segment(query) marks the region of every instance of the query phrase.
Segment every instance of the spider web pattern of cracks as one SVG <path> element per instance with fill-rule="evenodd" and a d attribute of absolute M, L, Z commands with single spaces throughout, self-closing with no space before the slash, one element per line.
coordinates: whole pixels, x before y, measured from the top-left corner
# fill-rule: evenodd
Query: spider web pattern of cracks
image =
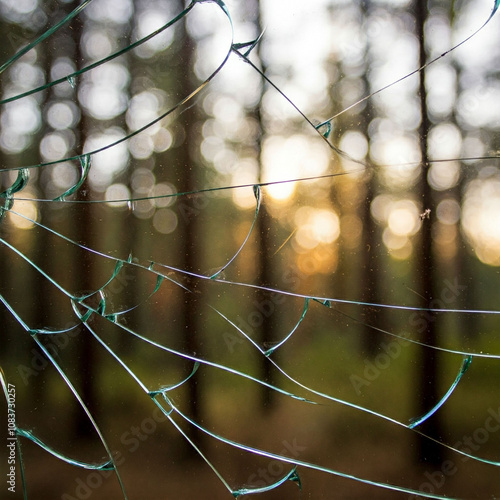
<path fill-rule="evenodd" d="M 158 30 L 97 62 L 39 87 L 1 101 L 2 105 L 45 91 L 74 79 L 127 53 L 184 20 L 200 3 L 208 3 L 223 13 L 230 29 L 231 39 L 224 56 L 210 75 L 198 86 L 148 123 L 121 138 L 98 149 L 59 160 L 31 165 L 0 169 L 1 172 L 17 171 L 17 178 L 0 196 L 0 224 L 8 213 L 26 221 L 76 250 L 90 253 L 98 260 L 110 264 L 113 270 L 100 288 L 82 293 L 72 291 L 6 238 L 0 240 L 5 250 L 53 286 L 70 305 L 76 320 L 117 365 L 150 400 L 158 421 L 166 422 L 189 443 L 233 497 L 266 492 L 282 486 L 287 480 L 301 485 L 300 471 L 308 469 L 387 490 L 430 498 L 447 498 L 445 496 L 350 474 L 295 455 L 277 453 L 232 439 L 195 420 L 187 414 L 170 394 L 197 375 L 199 371 L 209 368 L 269 389 L 285 397 L 307 406 L 340 405 L 413 433 L 423 434 L 418 427 L 445 404 L 476 358 L 498 360 L 500 354 L 465 349 L 426 345 L 415 339 L 372 325 L 367 325 L 359 318 L 342 310 L 342 306 L 351 306 L 359 310 L 372 307 L 393 311 L 496 316 L 500 311 L 456 308 L 443 309 L 414 307 L 383 303 L 379 304 L 310 294 L 225 278 L 226 272 L 236 267 L 240 256 L 245 252 L 255 231 L 256 223 L 262 213 L 262 190 L 270 186 L 352 175 L 353 172 L 332 172 L 323 175 L 257 183 L 218 186 L 158 196 L 131 197 L 127 199 L 78 201 L 70 198 L 81 189 L 92 170 L 92 157 L 136 136 L 168 117 L 175 119 L 204 92 L 232 58 L 243 61 L 293 108 L 307 125 L 325 144 L 333 155 L 354 162 L 358 171 L 376 168 L 369 161 L 354 159 L 335 144 L 330 134 L 333 121 L 356 106 L 426 68 L 468 41 L 486 26 L 498 9 L 499 1 L 495 2 L 491 15 L 473 34 L 423 66 L 359 100 L 321 123 L 315 124 L 251 59 L 264 34 L 250 41 L 237 41 L 230 11 L 222 0 L 194 0 L 178 15 Z M 80 165 L 79 180 L 54 199 L 28 198 L 35 202 L 67 205 L 133 202 L 169 198 L 182 199 L 191 195 L 218 194 L 246 188 L 253 190 L 255 205 L 252 220 L 239 240 L 237 250 L 209 273 L 202 274 L 157 261 L 142 263 L 130 256 L 122 259 L 86 246 L 49 227 L 16 211 L 16 201 L 29 200 L 22 196 L 32 172 L 59 163 L 77 161 Z M 302 323 L 323 310 L 408 343 L 460 356 L 463 360 L 457 367 L 458 373 L 438 403 L 425 414 L 408 421 L 402 421 L 380 412 L 323 391 L 293 375 L 275 355 L 300 335 Z M 205 302 L 205 308 L 259 358 L 265 359 L 279 375 L 283 385 L 262 380 L 250 371 L 212 358 L 207 354 L 191 353 L 155 339 L 147 333 L 128 326 L 126 319 L 130 312 L 157 299 L 166 288 L 179 290 L 188 296 L 198 296 L 197 286 L 218 286 L 223 296 L 230 294 L 232 289 L 248 292 L 260 291 L 300 303 L 290 328 L 282 333 L 282 338 L 274 346 L 262 346 L 236 322 L 219 301 Z M 103 431 L 68 375 L 56 352 L 47 348 L 46 339 L 72 330 L 74 326 L 50 329 L 32 328 L 13 304 L 0 295 L 3 306 L 57 372 L 92 424 L 106 454 L 102 462 L 92 463 L 63 454 L 28 429 L 16 427 L 17 443 L 24 492 L 29 490 L 22 460 L 22 443 L 28 441 L 55 457 L 73 466 L 89 470 L 116 474 L 123 497 L 127 498 L 125 482 L 120 473 L 119 463 Z M 216 464 L 190 436 L 188 429 L 194 429 L 217 442 L 248 454 L 287 464 L 289 469 L 282 476 L 263 486 L 233 486 Z M 131 361 L 120 354 L 93 323 L 103 321 L 122 333 L 149 347 L 176 357 L 192 367 L 190 373 L 175 383 L 153 386 L 139 375 Z M 150 278 L 150 288 L 141 301 L 119 308 L 112 303 L 110 289 L 123 289 L 129 280 L 123 277 L 125 272 L 142 273 Z M 64 18 L 0 66 L 0 74 L 80 14 L 93 0 L 83 2 Z M 466 449 L 455 447 L 428 436 L 459 456 L 499 467 L 500 462 L 483 458 Z M 1 380 L 5 395 L 8 401 L 9 377 L 1 371 Z"/>

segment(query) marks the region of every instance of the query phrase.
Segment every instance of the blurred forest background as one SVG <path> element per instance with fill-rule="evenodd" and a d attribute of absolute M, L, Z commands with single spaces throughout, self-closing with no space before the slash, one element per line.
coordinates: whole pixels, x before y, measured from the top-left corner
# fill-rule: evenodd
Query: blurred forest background
<path fill-rule="evenodd" d="M 500 460 L 499 340 L 500 230 L 500 99 L 499 20 L 494 16 L 487 25 L 454 51 L 448 51 L 483 26 L 495 6 L 487 0 L 359 0 L 184 2 L 180 0 L 95 0 L 79 3 L 65 0 L 0 0 L 0 197 L 0 363 L 8 383 L 15 384 L 17 429 L 32 433 L 20 438 L 28 498 L 124 498 L 118 476 L 129 498 L 229 498 L 243 488 L 267 488 L 290 476 L 282 485 L 255 496 L 261 498 L 410 498 L 407 488 L 435 498 L 493 498 L 500 494 L 496 462 Z M 408 425 L 434 408 L 463 371 L 463 376 L 445 404 L 414 430 Z M 70 461 L 96 465 L 112 458 L 117 473 L 83 468 Z M 13 56 L 69 16 L 64 23 L 20 57 Z M 5 498 L 22 498 L 20 459 L 17 454 L 17 489 Z M 396 485 L 392 491 L 369 482 Z M 8 429 L 3 409 L 1 429 Z"/>

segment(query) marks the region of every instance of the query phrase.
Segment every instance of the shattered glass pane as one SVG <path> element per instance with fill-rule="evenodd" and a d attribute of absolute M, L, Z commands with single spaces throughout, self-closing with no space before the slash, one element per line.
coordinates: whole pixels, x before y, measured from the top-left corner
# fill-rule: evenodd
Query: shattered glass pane
<path fill-rule="evenodd" d="M 0 4 L 0 24 L 4 38 L 0 63 L 0 379 L 5 402 L 1 407 L 3 495 L 7 498 L 242 498 L 496 498 L 500 412 L 497 401 L 500 239 L 500 184 L 497 104 L 499 91 L 494 24 L 498 7 L 475 1 L 450 7 L 437 2 L 315 2 L 194 0 L 190 2 L 85 0 L 79 4 L 35 1 Z"/>

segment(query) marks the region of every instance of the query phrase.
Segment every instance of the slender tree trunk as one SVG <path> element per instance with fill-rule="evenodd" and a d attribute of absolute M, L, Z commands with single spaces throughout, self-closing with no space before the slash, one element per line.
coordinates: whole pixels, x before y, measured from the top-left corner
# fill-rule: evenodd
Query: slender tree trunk
<path fill-rule="evenodd" d="M 361 244 L 363 259 L 362 267 L 364 272 L 362 283 L 364 287 L 364 301 L 370 303 L 380 303 L 380 283 L 381 279 L 380 248 L 381 235 L 378 227 L 371 213 L 371 204 L 377 192 L 377 176 L 374 169 L 370 169 L 366 183 L 366 194 L 362 209 L 363 213 L 363 227 Z M 382 324 L 384 313 L 383 309 L 368 307 L 364 319 L 366 326 L 364 330 L 363 344 L 368 355 L 373 356 L 377 353 L 382 339 L 382 334 L 371 327 L 376 324 Z M 365 135 L 369 140 L 368 129 L 373 112 L 372 101 L 369 98 L 360 121 Z M 368 74 L 371 62 L 368 45 L 365 54 L 365 70 L 362 78 L 368 93 L 370 92 L 370 85 Z M 369 1 L 361 1 L 361 8 L 364 20 L 369 20 L 371 6 Z"/>
<path fill-rule="evenodd" d="M 0 294 L 2 289 L 6 289 L 10 281 L 9 270 L 6 261 L 6 253 L 4 245 L 1 245 L 0 252 Z M 11 338 L 10 342 L 2 342 L 3 359 L 6 359 L 12 348 L 16 346 L 15 340 Z M 5 306 L 1 302 L 0 307 L 0 325 L 7 325 L 7 320 L 9 313 Z M 4 191 L 8 188 L 6 181 L 7 177 L 7 173 L 3 172 L 0 175 L 0 193 Z M 8 160 L 2 149 L 0 149 L 0 168 L 8 168 Z M 0 30 L 5 33 L 8 33 L 8 26 L 0 20 Z M 4 78 L 0 78 L 0 99 L 3 98 L 3 84 Z M 1 225 L 5 223 L 3 218 L 0 222 L 0 238 L 2 235 L 2 229 Z M 5 200 L 6 199 L 0 198 L 0 207 L 4 207 Z M 2 56 L 2 63 L 5 57 L 5 53 Z"/>
<path fill-rule="evenodd" d="M 260 208 L 259 215 L 256 226 L 256 233 L 258 237 L 258 284 L 262 286 L 271 286 L 274 282 L 274 275 L 269 256 L 274 245 L 271 232 L 272 218 L 266 206 L 266 199 L 263 198 Z M 256 144 L 257 154 L 259 161 L 259 183 L 263 183 L 264 175 L 262 161 L 262 142 L 264 135 L 264 126 L 262 114 L 263 99 L 265 88 L 265 80 L 261 78 L 261 93 L 259 102 L 254 112 L 254 116 L 258 125 Z M 277 338 L 275 313 L 264 317 L 261 327 L 259 343 L 265 349 L 270 347 Z M 261 357 L 260 377 L 263 381 L 274 385 L 274 374 L 272 366 L 266 356 Z M 275 405 L 274 391 L 268 387 L 262 386 L 262 402 L 264 411 L 270 411 Z M 255 22 L 258 34 L 262 32 L 260 0 L 255 0 Z M 253 51 L 259 58 L 261 65 L 261 69 L 264 73 L 266 69 L 260 57 L 260 44 Z M 259 289 L 258 300 L 261 303 L 269 299 L 265 292 Z M 277 353 L 273 353 L 274 359 Z"/>
<path fill-rule="evenodd" d="M 420 351 L 421 357 L 421 362 L 417 364 L 419 372 L 417 379 L 421 387 L 417 392 L 420 396 L 417 402 L 417 415 L 423 415 L 439 402 L 438 383 L 439 368 L 437 352 L 433 349 L 422 346 Z M 424 219 L 421 231 L 421 246 L 417 258 L 417 272 L 420 277 L 420 295 L 429 299 L 421 305 L 426 308 L 436 295 L 435 275 L 436 269 L 432 241 L 431 225 L 430 221 Z M 422 165 L 421 182 L 421 197 L 423 210 L 434 208 L 432 189 L 427 179 L 429 167 L 428 146 L 428 136 L 430 128 L 428 113 L 425 80 L 426 72 L 424 68 L 419 74 L 419 92 L 421 115 L 421 123 L 419 128 Z M 424 26 L 428 15 L 427 8 L 428 2 L 424 0 L 415 0 L 416 33 L 419 41 L 419 66 L 423 66 L 426 62 L 425 39 Z M 419 457 L 420 461 L 437 465 L 442 461 L 443 455 L 442 448 L 438 443 L 417 434 Z M 420 426 L 420 431 L 438 440 L 442 435 L 442 420 L 438 412 Z M 435 314 L 429 314 L 426 328 L 420 340 L 427 345 L 436 345 L 438 332 Z"/>
<path fill-rule="evenodd" d="M 184 129 L 184 142 L 176 150 L 176 162 L 179 166 L 180 175 L 178 188 L 179 192 L 190 192 L 197 190 L 197 179 L 199 175 L 196 168 L 195 161 L 190 151 L 192 136 L 192 127 L 196 120 L 196 109 L 189 103 L 177 120 Z M 202 355 L 199 318 L 200 312 L 195 294 L 190 293 L 185 296 L 180 313 L 180 332 L 185 342 L 188 353 L 198 356 Z M 200 236 L 201 230 L 196 215 L 179 218 L 178 230 L 181 243 L 181 268 L 189 272 L 196 272 L 199 268 L 195 249 L 200 247 Z M 194 42 L 188 32 L 186 17 L 176 30 L 176 38 L 179 44 L 179 51 L 176 58 L 181 62 L 178 67 L 178 83 L 179 95 L 187 95 L 192 87 L 191 75 L 194 62 Z M 203 393 L 200 381 L 199 372 L 188 380 L 187 384 L 189 396 L 188 411 L 194 421 L 201 423 L 202 417 L 202 404 L 201 397 Z M 193 426 L 190 430 L 190 437 L 198 445 L 202 444 L 203 434 Z M 182 1 L 178 5 L 182 10 Z M 198 455 L 192 453 L 193 457 Z"/>
<path fill-rule="evenodd" d="M 33 287 L 37 297 L 34 301 L 34 326 L 38 328 L 50 325 L 51 306 L 53 298 L 51 297 L 52 289 L 45 277 L 37 273 Z M 51 247 L 49 243 L 50 237 L 49 233 L 46 229 L 35 230 L 36 239 L 33 243 L 33 247 L 36 252 L 36 260 L 47 274 L 51 276 L 52 256 Z M 38 395 L 37 397 L 42 401 L 48 385 L 46 383 L 47 372 L 42 372 L 32 379 L 31 390 Z M 45 75 L 46 81 L 50 81 L 50 71 L 53 59 L 54 51 L 45 51 L 38 49 L 37 57 L 41 64 Z M 48 203 L 38 203 L 38 216 L 41 223 L 45 226 L 50 226 L 50 215 L 52 211 Z M 42 93 L 43 99 L 39 104 L 43 116 L 47 102 L 50 102 L 52 91 L 48 90 Z M 49 127 L 47 123 L 42 122 L 42 126 L 40 131 L 35 138 L 34 143 L 39 144 L 47 132 L 49 132 Z M 34 149 L 35 156 L 32 162 L 28 162 L 35 164 L 43 161 L 38 148 Z M 41 194 L 42 183 L 40 183 L 38 187 Z"/>
<path fill-rule="evenodd" d="M 91 412 L 95 416 L 98 406 L 95 388 L 96 373 L 98 369 L 95 342 L 90 332 L 83 325 L 80 334 L 82 338 L 82 348 L 77 360 L 78 368 L 79 384 L 82 399 Z M 79 203 L 75 206 L 77 226 L 77 241 L 91 248 L 93 247 L 93 239 L 95 234 L 93 222 L 94 216 L 94 206 L 90 203 L 85 203 L 93 199 L 87 178 L 77 193 L 77 200 L 84 203 Z M 83 256 L 81 261 L 74 262 L 78 290 L 82 293 L 87 294 L 93 291 L 94 284 L 95 260 L 91 252 L 83 252 Z M 78 69 L 84 68 L 85 64 L 81 49 L 83 30 L 83 21 L 82 16 L 78 16 L 73 23 L 74 60 Z M 75 423 L 77 434 L 83 438 L 89 437 L 94 431 L 93 427 L 87 416 L 82 410 L 78 408 Z M 82 154 L 87 132 L 85 116 L 83 113 L 77 128 L 77 143 L 80 149 L 78 153 Z M 74 89 L 76 98 L 78 86 Z"/>

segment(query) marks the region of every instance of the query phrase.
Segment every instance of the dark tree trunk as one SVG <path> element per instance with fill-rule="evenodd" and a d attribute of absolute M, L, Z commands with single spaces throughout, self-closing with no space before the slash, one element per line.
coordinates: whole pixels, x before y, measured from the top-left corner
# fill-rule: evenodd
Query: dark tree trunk
<path fill-rule="evenodd" d="M 271 230 L 272 218 L 266 206 L 266 199 L 263 197 L 256 226 L 256 233 L 258 237 L 258 285 L 263 286 L 272 286 L 274 282 L 274 275 L 270 260 L 274 244 Z M 261 93 L 259 102 L 254 112 L 254 116 L 258 125 L 258 131 L 256 141 L 257 154 L 259 161 L 259 183 L 263 182 L 262 147 L 262 141 L 265 133 L 262 112 L 262 100 L 265 89 L 265 80 L 261 78 Z M 269 315 L 264 315 L 261 327 L 259 343 L 264 349 L 270 348 L 277 337 L 276 330 L 276 313 Z M 273 367 L 267 357 L 261 356 L 260 379 L 272 385 L 275 384 Z M 270 411 L 275 405 L 274 391 L 268 387 L 262 386 L 262 406 L 264 411 Z M 260 0 L 255 0 L 254 8 L 255 16 L 254 23 L 257 28 L 257 35 L 262 32 Z M 260 55 L 260 44 L 255 47 L 253 51 L 260 59 L 261 69 L 264 73 L 266 69 Z M 257 300 L 261 303 L 269 299 L 265 292 L 259 289 L 259 296 Z M 273 353 L 273 359 L 276 359 L 277 353 Z"/>
<path fill-rule="evenodd" d="M 437 352 L 433 349 L 422 346 L 421 351 L 421 362 L 417 364 L 419 371 L 417 378 L 421 388 L 416 392 L 419 396 L 416 409 L 418 415 L 423 415 L 439 402 L 438 383 L 439 370 Z M 427 299 L 421 306 L 427 308 L 436 294 L 436 287 L 435 280 L 436 270 L 431 231 L 432 227 L 430 220 L 424 219 L 421 231 L 421 244 L 417 259 L 417 272 L 420 278 L 420 295 Z M 427 93 L 425 83 L 426 72 L 424 68 L 419 74 L 419 92 L 421 115 L 421 123 L 419 129 L 422 167 L 421 178 L 421 192 L 422 210 L 433 209 L 433 192 L 427 178 L 429 168 L 428 145 L 428 137 L 430 126 L 427 104 Z M 426 62 L 425 39 L 424 27 L 428 13 L 426 0 L 415 0 L 414 4 L 416 24 L 416 32 L 419 43 L 419 66 L 423 66 Z M 435 465 L 440 464 L 443 458 L 442 445 L 417 434 L 419 461 Z M 419 427 L 422 432 L 436 439 L 440 439 L 442 435 L 442 423 L 439 411 Z M 435 314 L 429 313 L 426 328 L 422 335 L 421 342 L 427 345 L 436 345 L 438 332 Z"/>
<path fill-rule="evenodd" d="M 377 192 L 377 176 L 374 168 L 369 164 L 368 178 L 366 182 L 366 194 L 362 209 L 363 227 L 361 245 L 362 253 L 364 260 L 362 267 L 365 274 L 361 282 L 364 287 L 364 301 L 370 303 L 380 303 L 380 284 L 383 267 L 380 262 L 380 251 L 381 233 L 371 213 L 371 204 Z M 366 325 L 364 330 L 363 345 L 368 355 L 373 357 L 377 354 L 383 334 L 371 327 L 377 324 L 383 324 L 384 310 L 368 307 L 364 319 Z M 361 120 L 362 131 L 369 141 L 368 130 L 373 113 L 372 100 L 368 99 Z M 368 94 L 370 92 L 370 84 L 368 76 L 371 62 L 368 45 L 365 55 L 365 69 L 362 77 Z M 366 0 L 360 4 L 364 21 L 369 20 L 370 10 L 370 1 Z"/>
<path fill-rule="evenodd" d="M 98 407 L 95 383 L 98 367 L 95 342 L 91 333 L 83 324 L 80 331 L 82 348 L 77 360 L 80 394 L 85 405 L 95 417 Z M 76 240 L 92 249 L 95 236 L 94 225 L 94 208 L 92 203 L 84 203 L 93 199 L 87 178 L 76 194 L 78 202 L 84 202 L 76 204 L 75 209 L 76 232 Z M 82 294 L 90 294 L 94 289 L 95 260 L 91 252 L 82 252 L 82 260 L 74 262 L 77 289 Z M 82 16 L 78 16 L 73 23 L 74 60 L 78 69 L 82 69 L 85 65 L 81 47 L 83 31 L 83 21 Z M 83 438 L 91 436 L 95 431 L 91 422 L 83 411 L 78 408 L 75 423 L 77 435 Z M 77 129 L 77 143 L 79 148 L 78 153 L 82 153 L 88 131 L 86 125 L 85 115 L 82 113 Z M 77 99 L 78 83 L 75 89 L 75 99 Z"/>
<path fill-rule="evenodd" d="M 189 102 L 178 119 L 180 126 L 184 128 L 184 142 L 177 147 L 175 160 L 179 167 L 179 181 L 178 188 L 179 192 L 190 192 L 197 190 L 197 179 L 199 175 L 196 168 L 195 160 L 191 152 L 192 128 L 195 123 L 197 115 L 195 107 Z M 201 327 L 198 320 L 200 313 L 195 294 L 187 293 L 182 302 L 182 308 L 180 312 L 180 333 L 185 342 L 187 353 L 202 357 L 202 349 L 199 337 Z M 178 95 L 188 95 L 193 86 L 192 73 L 195 45 L 187 30 L 185 18 L 176 30 L 176 35 L 179 45 L 179 51 L 176 58 L 182 63 L 177 66 Z M 196 249 L 200 247 L 200 228 L 196 214 L 191 217 L 179 217 L 179 224 L 178 229 L 181 245 L 181 269 L 191 272 L 197 272 L 199 267 Z M 189 379 L 187 383 L 189 397 L 188 404 L 188 412 L 192 419 L 198 423 L 202 422 L 202 389 L 200 379 L 200 371 Z M 191 427 L 189 434 L 194 443 L 198 446 L 203 442 L 203 434 L 195 427 Z M 179 12 L 183 7 L 183 3 L 179 2 Z M 190 448 L 192 456 L 198 455 Z"/>

